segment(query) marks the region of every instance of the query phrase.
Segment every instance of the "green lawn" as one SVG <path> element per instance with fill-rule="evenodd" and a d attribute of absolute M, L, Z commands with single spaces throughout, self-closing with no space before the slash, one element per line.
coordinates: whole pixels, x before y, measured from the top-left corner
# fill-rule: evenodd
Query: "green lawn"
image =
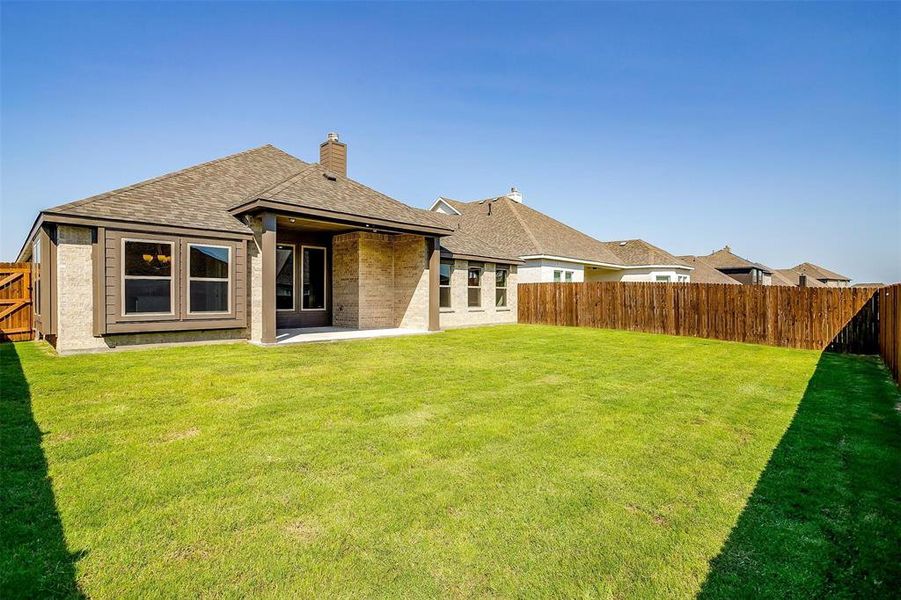
<path fill-rule="evenodd" d="M 243 344 L 185 347 L 57 358 L 43 344 L 2 344 L 2 522 L 0 526 L 0 597 L 84 594 L 93 597 L 471 597 L 608 597 L 889 596 L 900 587 L 901 425 L 898 391 L 877 359 L 704 340 L 589 329 L 510 326 L 445 332 L 439 335 L 263 349 Z"/>

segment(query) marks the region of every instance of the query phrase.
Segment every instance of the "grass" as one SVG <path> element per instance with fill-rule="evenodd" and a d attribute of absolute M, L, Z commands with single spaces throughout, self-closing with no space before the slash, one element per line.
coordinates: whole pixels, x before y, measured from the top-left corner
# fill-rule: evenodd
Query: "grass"
<path fill-rule="evenodd" d="M 447 332 L 439 335 L 263 349 L 247 345 L 192 347 L 58 358 L 40 344 L 2 345 L 2 522 L 0 526 L 0 596 L 183 597 L 505 596 L 608 597 L 889 596 L 899 588 L 899 482 L 899 392 L 876 359 L 694 339 L 586 329 L 513 326 Z"/>

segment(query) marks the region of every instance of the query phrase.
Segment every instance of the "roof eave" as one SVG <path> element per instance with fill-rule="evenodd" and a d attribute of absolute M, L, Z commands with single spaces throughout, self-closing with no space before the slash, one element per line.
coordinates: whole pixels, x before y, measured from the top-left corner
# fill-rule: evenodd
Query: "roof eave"
<path fill-rule="evenodd" d="M 452 258 L 464 260 L 470 260 L 508 264 L 520 265 L 525 264 L 525 261 L 516 258 L 491 256 L 474 254 L 458 253 L 442 248 L 441 253 L 442 257 Z"/>
<path fill-rule="evenodd" d="M 519 256 L 523 260 L 536 260 L 540 259 L 555 260 L 593 266 L 598 266 L 611 269 L 620 270 L 628 270 L 654 268 L 669 268 L 691 270 L 695 268 L 687 265 L 665 264 L 625 265 L 621 264 L 607 263 L 591 260 L 540 254 L 542 255 L 531 255 Z"/>
<path fill-rule="evenodd" d="M 228 212 L 234 216 L 265 210 L 270 210 L 283 213 L 318 218 L 351 225 L 373 226 L 405 232 L 438 236 L 451 235 L 454 231 L 449 228 L 437 226 L 431 226 L 371 217 L 360 215 L 303 206 L 266 198 L 256 198 L 231 208 Z"/>

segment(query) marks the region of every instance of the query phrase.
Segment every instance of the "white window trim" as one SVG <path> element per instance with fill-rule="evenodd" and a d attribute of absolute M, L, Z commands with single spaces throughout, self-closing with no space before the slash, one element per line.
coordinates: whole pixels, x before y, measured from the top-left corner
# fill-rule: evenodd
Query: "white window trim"
<path fill-rule="evenodd" d="M 175 263 L 175 241 L 169 240 L 134 238 L 123 238 L 121 239 L 120 256 L 120 308 L 121 316 L 127 317 L 175 316 L 175 273 L 177 265 Z M 157 276 L 125 276 L 125 246 L 127 242 L 166 244 L 170 245 L 170 257 L 171 273 L 169 277 Z M 127 279 L 136 280 L 170 280 L 170 312 L 143 312 L 127 313 L 125 298 L 125 283 Z"/>
<path fill-rule="evenodd" d="M 328 310 L 328 284 L 327 269 L 328 265 L 327 254 L 327 248 L 323 246 L 307 245 L 301 245 L 301 262 L 300 266 L 301 280 L 301 295 L 300 312 L 324 312 Z M 305 248 L 319 249 L 323 251 L 323 308 L 304 308 L 303 301 L 303 296 L 304 250 Z"/>
<path fill-rule="evenodd" d="M 187 305 L 187 315 L 229 315 L 232 311 L 232 271 L 233 264 L 232 251 L 232 247 L 220 245 L 195 242 L 187 243 L 187 262 L 186 277 L 187 285 L 185 297 Z M 228 278 L 193 277 L 190 274 L 191 248 L 195 246 L 200 247 L 220 248 L 228 250 Z M 227 282 L 227 311 L 191 311 L 191 282 L 196 281 Z"/>
<path fill-rule="evenodd" d="M 504 300 L 504 304 L 498 307 L 497 303 L 496 292 L 495 295 L 495 309 L 503 309 L 508 308 L 509 301 L 508 292 L 509 284 L 508 280 L 510 273 L 509 268 L 496 266 L 495 269 L 495 291 L 500 290 L 505 290 Z M 501 286 L 497 286 L 497 277 L 496 275 L 497 271 L 504 271 L 505 273 L 504 281 L 505 285 Z"/>
<path fill-rule="evenodd" d="M 479 309 L 483 307 L 482 296 L 482 285 L 483 283 L 482 278 L 484 274 L 484 267 L 479 267 L 467 266 L 467 275 L 466 279 L 467 285 L 467 307 L 470 309 Z M 469 271 L 477 268 L 479 272 L 479 285 L 476 286 L 470 285 L 469 276 Z M 471 305 L 469 301 L 469 290 L 473 289 L 479 290 L 479 303 L 476 305 Z"/>
<path fill-rule="evenodd" d="M 295 312 L 297 309 L 297 288 L 296 284 L 297 276 L 297 261 L 296 244 L 290 243 L 280 243 L 276 244 L 276 251 L 279 246 L 291 248 L 292 256 L 292 307 L 280 309 L 276 308 L 276 312 Z"/>

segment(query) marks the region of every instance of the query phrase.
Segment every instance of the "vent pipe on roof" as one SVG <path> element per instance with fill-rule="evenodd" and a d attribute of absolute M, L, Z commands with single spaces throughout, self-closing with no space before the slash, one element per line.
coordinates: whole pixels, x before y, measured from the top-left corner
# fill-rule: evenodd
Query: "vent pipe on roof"
<path fill-rule="evenodd" d="M 522 195 L 517 189 L 516 187 L 511 187 L 510 193 L 507 194 L 506 197 L 513 201 L 520 203 L 523 203 Z"/>
<path fill-rule="evenodd" d="M 338 134 L 330 131 L 327 135 L 327 140 L 320 145 L 320 164 L 327 170 L 344 177 L 347 176 L 347 145 L 341 142 L 340 143 Z"/>

